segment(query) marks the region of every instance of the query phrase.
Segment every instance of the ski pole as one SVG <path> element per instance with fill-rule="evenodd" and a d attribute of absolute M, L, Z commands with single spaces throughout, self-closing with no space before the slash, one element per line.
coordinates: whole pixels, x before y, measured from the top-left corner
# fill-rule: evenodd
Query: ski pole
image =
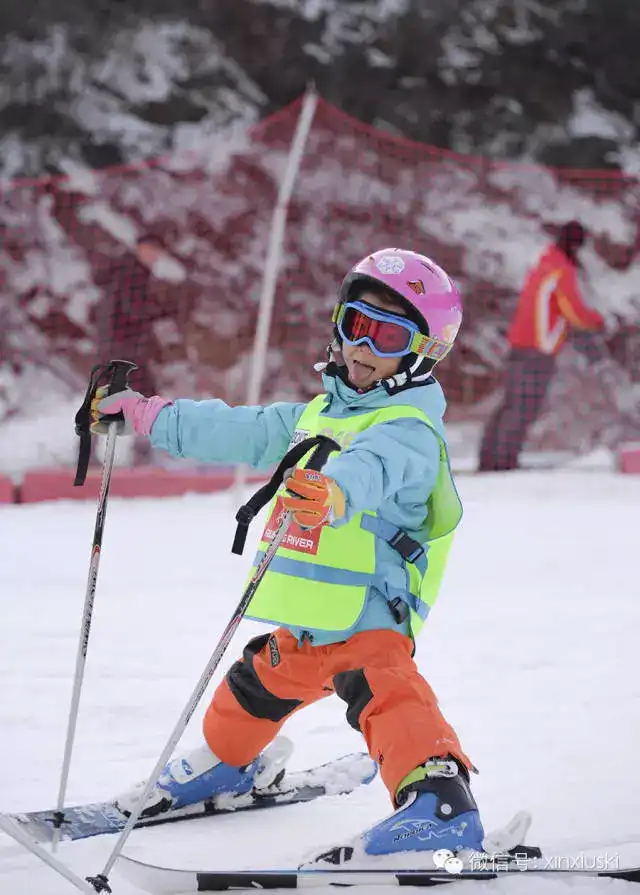
<path fill-rule="evenodd" d="M 141 813 L 149 795 L 186 728 L 198 704 L 238 627 L 261 581 L 286 534 L 292 519 L 292 514 L 288 511 L 283 516 L 272 540 L 250 579 L 234 612 L 185 706 L 171 735 L 146 782 L 135 809 L 130 815 L 101 873 L 87 879 L 98 893 L 110 893 L 109 875 Z M 301 454 L 300 448 L 307 447 L 302 456 L 308 451 L 312 443 L 316 448 L 306 468 L 320 470 L 331 452 L 340 449 L 338 444 L 325 436 L 316 436 L 298 445 L 288 453 L 271 480 L 274 493 L 277 488 L 276 480 L 283 477 L 286 458 Z M 264 487 L 259 493 L 266 492 Z"/>
<path fill-rule="evenodd" d="M 60 829 L 65 821 L 64 804 L 74 742 L 91 625 L 104 528 L 118 429 L 123 419 L 120 415 L 114 415 L 112 421 L 110 417 L 105 418 L 109 425 L 99 493 L 97 510 L 77 652 L 73 689 L 68 720 L 60 782 L 56 807 L 52 818 L 53 824 L 52 851 L 56 851 L 60 836 Z M 84 401 L 76 416 L 76 431 L 81 440 L 75 485 L 82 485 L 85 481 L 91 445 L 90 426 L 91 404 L 104 377 L 109 377 L 107 395 L 126 389 L 129 373 L 138 366 L 128 361 L 116 360 L 105 366 L 94 367 Z"/>
<path fill-rule="evenodd" d="M 17 823 L 0 813 L 0 829 L 5 833 L 27 849 L 78 889 L 88 895 L 96 895 L 94 891 L 85 880 L 75 874 L 67 866 L 51 855 L 25 832 Z"/>

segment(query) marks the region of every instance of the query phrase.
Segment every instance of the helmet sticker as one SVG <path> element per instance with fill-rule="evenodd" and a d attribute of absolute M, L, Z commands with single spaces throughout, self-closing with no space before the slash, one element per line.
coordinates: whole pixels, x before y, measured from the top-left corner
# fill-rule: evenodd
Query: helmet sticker
<path fill-rule="evenodd" d="M 399 274 L 405 269 L 405 262 L 401 257 L 393 255 L 384 255 L 376 261 L 376 268 L 383 274 Z"/>
<path fill-rule="evenodd" d="M 457 334 L 460 325 L 451 323 L 444 326 L 442 332 L 443 338 L 448 342 L 453 342 Z"/>
<path fill-rule="evenodd" d="M 413 280 L 406 283 L 413 291 L 417 295 L 425 295 L 425 289 L 424 284 L 422 280 Z"/>

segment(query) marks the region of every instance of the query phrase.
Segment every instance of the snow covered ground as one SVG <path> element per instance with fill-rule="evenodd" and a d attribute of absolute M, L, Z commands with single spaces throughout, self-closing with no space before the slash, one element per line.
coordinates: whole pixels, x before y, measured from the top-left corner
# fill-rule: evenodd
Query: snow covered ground
<path fill-rule="evenodd" d="M 418 662 L 480 772 L 473 785 L 487 829 L 503 824 L 518 808 L 529 808 L 535 817 L 530 839 L 555 855 L 570 855 L 581 847 L 640 864 L 640 783 L 636 772 L 640 725 L 638 534 L 639 479 L 606 472 L 576 470 L 459 478 L 466 509 L 443 592 L 419 645 Z M 159 501 L 110 502 L 68 802 L 106 798 L 150 772 L 238 599 L 251 556 L 251 543 L 242 559 L 230 554 L 237 498 L 226 494 Z M 91 502 L 0 507 L 0 726 L 0 810 L 13 811 L 53 806 L 56 798 L 95 508 Z M 124 850 L 131 856 L 175 866 L 218 868 L 280 867 L 359 832 L 390 808 L 380 781 L 355 793 L 306 805 L 134 831 Z M 294 718 L 284 730 L 295 741 L 294 766 L 302 767 L 360 747 L 360 736 L 345 724 L 343 704 L 334 697 Z M 73 888 L 4 835 L 0 840 L 0 895 L 67 895 Z M 560 894 L 570 887 L 578 891 L 638 892 L 630 882 L 544 880 L 519 876 L 487 884 L 466 882 L 470 891 Z M 61 845 L 58 855 L 82 876 L 100 872 L 115 841 L 111 838 Z M 259 626 L 245 622 L 231 647 L 225 668 Z M 181 745 L 197 744 L 206 696 Z M 111 877 L 114 895 L 135 895 L 115 869 Z"/>

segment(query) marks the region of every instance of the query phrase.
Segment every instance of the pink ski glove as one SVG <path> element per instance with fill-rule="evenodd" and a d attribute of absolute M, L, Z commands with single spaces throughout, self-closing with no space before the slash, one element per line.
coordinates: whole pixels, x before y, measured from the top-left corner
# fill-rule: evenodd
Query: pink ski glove
<path fill-rule="evenodd" d="M 144 436 L 149 436 L 153 425 L 160 411 L 173 402 L 158 396 L 147 398 L 140 394 L 129 389 L 104 397 L 106 388 L 101 388 L 96 392 L 96 397 L 92 403 L 91 415 L 92 421 L 90 429 L 94 434 L 107 434 L 109 422 L 104 420 L 103 416 L 123 413 L 125 422 L 119 425 L 118 434 L 128 434 L 132 432 Z"/>

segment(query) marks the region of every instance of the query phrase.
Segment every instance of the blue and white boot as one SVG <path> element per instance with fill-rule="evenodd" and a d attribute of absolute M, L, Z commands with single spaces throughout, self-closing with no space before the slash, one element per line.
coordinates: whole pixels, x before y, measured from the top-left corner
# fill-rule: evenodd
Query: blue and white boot
<path fill-rule="evenodd" d="M 254 790 L 265 790 L 283 777 L 286 764 L 293 750 L 292 743 L 284 737 L 279 737 L 251 763 L 242 767 L 236 767 L 225 764 L 211 751 L 206 743 L 168 762 L 150 793 L 140 814 L 140 818 L 149 818 L 165 812 L 178 810 L 218 796 L 239 796 Z M 115 799 L 116 807 L 128 817 L 136 808 L 145 787 L 144 781 L 134 785 L 130 790 Z"/>
<path fill-rule="evenodd" d="M 399 807 L 393 814 L 367 831 L 352 844 L 335 848 L 318 856 L 313 862 L 302 866 L 311 869 L 349 864 L 351 866 L 362 863 L 366 866 L 375 863 L 375 856 L 388 856 L 400 853 L 423 853 L 428 860 L 435 851 L 446 850 L 455 853 L 483 852 L 484 833 L 477 806 L 470 789 L 468 771 L 453 758 L 432 758 L 410 774 L 403 783 L 396 796 Z"/>

